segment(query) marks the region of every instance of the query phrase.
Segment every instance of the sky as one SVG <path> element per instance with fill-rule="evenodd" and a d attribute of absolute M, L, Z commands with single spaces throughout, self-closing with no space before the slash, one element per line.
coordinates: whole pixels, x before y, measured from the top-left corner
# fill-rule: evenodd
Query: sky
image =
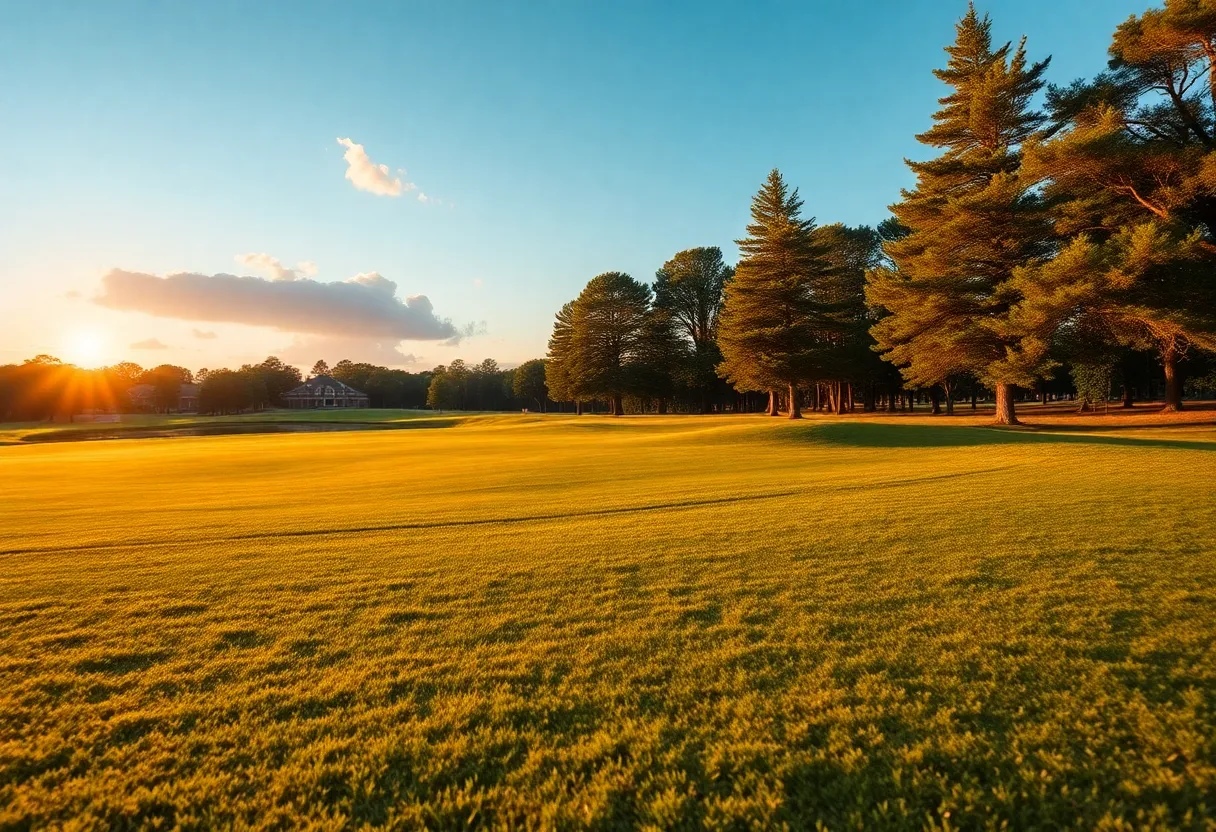
<path fill-rule="evenodd" d="M 506 367 L 543 354 L 555 312 L 599 272 L 624 271 L 646 282 L 675 251 L 716 244 L 733 263 L 752 197 L 771 168 L 779 168 L 820 223 L 877 224 L 912 179 L 902 160 L 932 155 L 913 138 L 927 127 L 944 87 L 933 77 L 966 4 L 960 0 L 818 0 L 814 2 L 461 2 L 43 2 L 0 5 L 0 364 L 47 352 L 86 367 L 131 360 L 144 366 L 235 367 L 275 354 L 307 371 L 317 359 L 366 361 L 415 370 L 490 357 Z M 1001 41 L 1026 35 L 1032 60 L 1051 55 L 1050 81 L 1062 84 L 1102 69 L 1113 28 L 1150 0 L 978 0 Z"/>

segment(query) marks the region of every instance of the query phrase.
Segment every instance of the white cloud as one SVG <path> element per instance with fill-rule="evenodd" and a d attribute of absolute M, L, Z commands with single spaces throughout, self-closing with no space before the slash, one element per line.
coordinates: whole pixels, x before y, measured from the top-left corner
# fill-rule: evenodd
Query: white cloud
<path fill-rule="evenodd" d="M 102 293 L 93 301 L 106 307 L 183 320 L 234 323 L 268 327 L 283 331 L 337 337 L 392 340 L 425 340 L 458 343 L 460 339 L 475 332 L 477 328 L 458 328 L 450 320 L 436 317 L 431 301 L 424 295 L 411 295 L 402 300 L 396 296 L 397 284 L 375 272 L 358 275 L 344 282 L 321 282 L 306 278 L 276 280 L 221 274 L 178 273 L 163 277 L 114 269 L 102 278 Z"/>
<path fill-rule="evenodd" d="M 197 339 L 204 340 L 212 340 L 218 338 L 217 333 L 213 331 L 205 331 L 197 328 L 193 328 L 192 331 L 193 336 Z"/>
<path fill-rule="evenodd" d="M 383 196 L 399 197 L 405 192 L 415 190 L 417 186 L 399 177 L 392 176 L 387 165 L 373 163 L 362 145 L 354 142 L 348 138 L 338 138 L 337 142 L 345 148 L 344 158 L 348 165 L 345 176 L 357 189 Z M 399 173 L 404 174 L 404 170 L 398 169 Z"/>
<path fill-rule="evenodd" d="M 129 345 L 129 349 L 140 350 L 164 350 L 170 347 L 155 338 L 150 338 L 141 341 L 135 342 Z"/>
<path fill-rule="evenodd" d="M 311 261 L 303 261 L 297 264 L 295 268 L 286 267 L 280 260 L 266 253 L 251 253 L 237 255 L 234 259 L 238 263 L 247 267 L 268 275 L 276 281 L 293 281 L 308 276 L 314 276 L 317 272 L 316 264 Z"/>

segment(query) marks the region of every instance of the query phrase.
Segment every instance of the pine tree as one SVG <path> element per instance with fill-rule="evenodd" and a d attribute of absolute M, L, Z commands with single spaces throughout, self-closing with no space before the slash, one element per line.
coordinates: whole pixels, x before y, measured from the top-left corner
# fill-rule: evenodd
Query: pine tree
<path fill-rule="evenodd" d="M 809 379 L 814 359 L 814 337 L 821 316 L 814 298 L 815 283 L 831 270 L 822 249 L 813 239 L 814 219 L 801 219 L 802 202 L 796 189 L 790 193 L 779 171 L 774 169 L 753 200 L 747 238 L 736 241 L 743 256 L 726 288 L 724 306 L 718 321 L 719 346 L 724 357 L 717 372 L 741 389 L 770 391 L 770 414 L 776 415 L 777 390 L 785 390 L 789 397 L 789 418 L 801 418 L 798 388 Z"/>
<path fill-rule="evenodd" d="M 921 143 L 944 150 L 935 160 L 908 163 L 918 182 L 891 210 L 909 233 L 884 247 L 894 267 L 874 271 L 867 287 L 867 300 L 890 313 L 875 324 L 873 333 L 886 359 L 901 367 L 907 382 L 928 387 L 954 376 L 969 371 L 996 390 L 998 423 L 1016 423 L 1011 389 L 1018 384 L 1028 385 L 1048 366 L 1045 357 L 1023 351 L 1024 333 L 1009 323 L 1010 311 L 1019 298 L 1010 283 L 1015 269 L 1051 255 L 1052 240 L 1044 206 L 1031 184 L 1018 177 L 1022 145 L 1042 127 L 1045 118 L 1029 106 L 1040 87 L 1048 60 L 1028 65 L 1024 39 L 1015 50 L 1009 43 L 993 50 L 988 16 L 980 18 L 972 5 L 957 26 L 956 43 L 947 48 L 948 67 L 934 73 L 954 90 L 942 99 L 931 129 L 917 137 Z"/>
<path fill-rule="evenodd" d="M 1216 5 L 1210 0 L 1169 0 L 1163 9 L 1152 9 L 1119 25 L 1110 48 L 1110 68 L 1091 81 L 1048 90 L 1054 138 L 1027 151 L 1026 168 L 1041 181 L 1054 209 L 1057 231 L 1068 240 L 1066 257 L 1040 268 L 1036 279 L 1053 287 L 1032 297 L 1025 316 L 1055 319 L 1066 332 L 1082 320 L 1095 320 L 1123 349 L 1156 349 L 1166 377 L 1165 410 L 1182 409 L 1182 381 L 1177 365 L 1191 344 L 1216 350 L 1216 282 L 1209 278 L 1216 264 Z"/>
<path fill-rule="evenodd" d="M 567 302 L 557 313 L 544 367 L 545 373 L 545 382 L 551 398 L 558 402 L 571 401 L 575 403 L 577 413 L 582 414 L 582 397 L 574 382 L 573 375 L 573 364 L 574 360 L 572 340 L 574 312 L 574 302 Z"/>
<path fill-rule="evenodd" d="M 613 416 L 623 415 L 623 396 L 638 391 L 637 369 L 645 347 L 645 328 L 652 298 L 650 287 L 621 272 L 607 272 L 592 279 L 574 302 L 570 344 L 571 348 L 570 379 L 574 389 L 589 396 L 609 400 Z"/>

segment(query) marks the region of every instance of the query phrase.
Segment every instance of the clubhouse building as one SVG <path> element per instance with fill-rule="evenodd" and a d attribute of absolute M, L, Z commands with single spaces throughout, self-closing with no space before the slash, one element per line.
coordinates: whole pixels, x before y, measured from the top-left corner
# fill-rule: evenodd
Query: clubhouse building
<path fill-rule="evenodd" d="M 364 408 L 369 407 L 369 399 L 367 395 L 327 375 L 318 375 L 284 394 L 284 399 L 288 408 L 295 409 Z"/>

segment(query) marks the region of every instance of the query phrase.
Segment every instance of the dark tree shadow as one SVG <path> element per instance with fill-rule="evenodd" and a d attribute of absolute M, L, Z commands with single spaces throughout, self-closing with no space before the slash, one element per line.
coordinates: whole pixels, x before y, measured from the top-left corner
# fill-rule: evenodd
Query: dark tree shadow
<path fill-rule="evenodd" d="M 1086 434 L 1058 432 L 1053 429 L 920 425 L 880 424 L 847 422 L 836 424 L 818 424 L 808 425 L 796 431 L 800 438 L 810 441 L 855 447 L 886 448 L 959 447 L 1016 444 L 1076 444 L 1120 446 L 1134 448 L 1167 448 L 1185 450 L 1216 451 L 1216 442 L 1208 441 Z"/>

